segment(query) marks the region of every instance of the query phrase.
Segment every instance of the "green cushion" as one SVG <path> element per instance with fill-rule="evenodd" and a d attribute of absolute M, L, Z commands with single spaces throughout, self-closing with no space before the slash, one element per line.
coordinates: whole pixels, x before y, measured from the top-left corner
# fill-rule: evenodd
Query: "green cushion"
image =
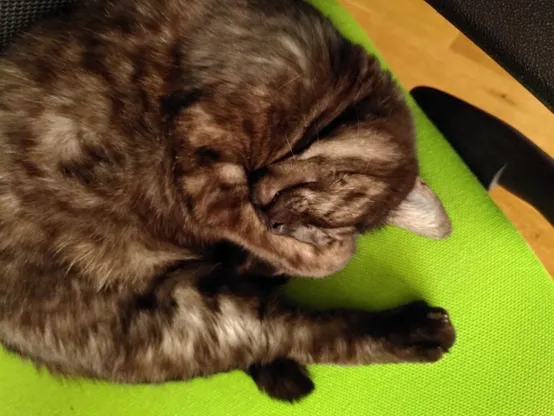
<path fill-rule="evenodd" d="M 99 382 L 59 380 L 0 350 L 0 415 L 19 416 L 87 415 L 94 416 L 123 415 L 159 416 L 166 415 L 333 415 L 545 415 L 554 413 L 554 285 L 546 272 L 522 238 L 504 217 L 443 138 L 412 102 L 417 125 L 423 176 L 440 197 L 452 219 L 454 231 L 450 239 L 438 242 L 424 239 L 398 229 L 387 229 L 361 239 L 358 254 L 346 270 L 328 279 L 316 281 L 296 281 L 289 285 L 289 293 L 299 301 L 316 306 L 346 306 L 375 309 L 396 305 L 415 298 L 422 298 L 448 309 L 458 332 L 458 342 L 445 359 L 434 365 L 391 365 L 360 367 L 311 366 L 310 370 L 316 383 L 316 392 L 294 406 L 273 401 L 258 392 L 253 382 L 239 371 L 189 382 L 174 382 L 159 386 L 135 386 L 111 385 Z M 356 22 L 333 0 L 317 0 L 313 3 L 330 16 L 343 33 L 373 53 L 375 49 Z"/>

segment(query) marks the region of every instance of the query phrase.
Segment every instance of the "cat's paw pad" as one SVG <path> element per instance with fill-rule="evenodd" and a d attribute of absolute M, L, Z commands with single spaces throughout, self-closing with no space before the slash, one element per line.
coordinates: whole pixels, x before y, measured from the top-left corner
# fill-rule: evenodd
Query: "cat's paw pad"
<path fill-rule="evenodd" d="M 455 330 L 445 309 L 429 306 L 426 302 L 418 301 L 398 309 L 388 317 L 388 324 L 390 328 L 387 339 L 393 350 L 400 357 L 413 361 L 436 361 L 449 351 L 455 341 Z"/>

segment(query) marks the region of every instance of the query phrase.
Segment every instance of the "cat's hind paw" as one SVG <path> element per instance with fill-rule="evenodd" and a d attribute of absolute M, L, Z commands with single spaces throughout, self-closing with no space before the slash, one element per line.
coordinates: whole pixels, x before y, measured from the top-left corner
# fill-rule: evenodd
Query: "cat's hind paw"
<path fill-rule="evenodd" d="M 268 363 L 255 363 L 249 367 L 248 372 L 260 390 L 275 399 L 283 401 L 292 402 L 298 401 L 311 393 L 315 387 L 313 382 L 310 378 L 306 368 L 295 361 L 287 358 L 279 358 Z"/>

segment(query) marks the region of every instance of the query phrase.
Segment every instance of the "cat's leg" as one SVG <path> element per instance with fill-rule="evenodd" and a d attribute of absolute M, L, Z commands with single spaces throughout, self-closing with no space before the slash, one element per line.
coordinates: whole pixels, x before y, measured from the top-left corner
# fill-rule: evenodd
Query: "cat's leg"
<path fill-rule="evenodd" d="M 355 252 L 355 241 L 351 235 L 339 240 L 335 240 L 326 245 L 316 246 L 298 240 L 291 237 L 272 233 L 251 202 L 249 184 L 243 168 L 238 165 L 227 163 L 215 163 L 207 170 L 189 174 L 182 179 L 184 190 L 192 202 L 189 208 L 198 234 L 203 234 L 210 240 L 218 240 L 225 239 L 243 247 L 256 256 L 274 266 L 279 272 L 290 275 L 317 277 L 324 277 L 343 268 Z"/>
<path fill-rule="evenodd" d="M 289 360 L 304 364 L 315 363 L 354 365 L 394 362 L 431 362 L 439 359 L 454 343 L 454 331 L 445 311 L 420 302 L 385 312 L 371 312 L 344 310 L 313 312 L 290 306 L 258 283 L 267 279 L 254 279 L 230 284 L 225 275 L 217 275 L 213 281 L 213 265 L 177 270 L 150 294 L 134 295 L 121 290 L 101 290 L 83 286 L 75 280 L 44 287 L 35 293 L 15 294 L 10 316 L 0 316 L 0 341 L 12 349 L 64 374 L 81 375 L 129 383 L 181 380 L 238 369 L 251 372 L 263 389 L 283 399 L 292 400 L 294 391 L 300 396 L 310 390 L 305 378 L 299 382 L 299 371 Z M 295 389 L 282 391 L 283 384 L 290 383 L 292 378 Z M 282 363 L 287 363 L 288 371 L 282 371 Z"/>
<path fill-rule="evenodd" d="M 334 310 L 323 312 L 310 311 L 291 305 L 278 296 L 275 290 L 284 282 L 280 281 L 271 286 L 272 280 L 241 277 L 232 279 L 220 273 L 213 273 L 200 281 L 198 286 L 206 299 L 237 302 L 250 307 L 260 321 L 260 333 L 249 339 L 264 340 L 266 350 L 262 352 L 262 358 L 248 365 L 247 370 L 260 390 L 277 399 L 288 401 L 298 400 L 311 392 L 314 386 L 305 367 L 305 363 L 321 363 L 355 365 L 394 362 L 430 362 L 438 360 L 453 344 L 456 334 L 444 309 L 430 307 L 425 302 L 417 302 L 387 311 L 375 312 L 348 310 Z"/>
<path fill-rule="evenodd" d="M 256 363 L 249 367 L 248 372 L 260 390 L 274 398 L 286 401 L 296 401 L 311 393 L 315 387 L 311 381 L 305 366 L 299 363 L 317 363 L 351 365 L 360 365 L 409 362 L 433 362 L 439 360 L 453 345 L 455 338 L 455 332 L 444 309 L 431 307 L 424 302 L 415 302 L 405 306 L 381 312 L 366 312 L 343 310 L 308 314 L 298 313 L 296 321 L 289 317 L 288 336 L 283 334 L 282 342 L 283 356 L 268 362 Z"/>

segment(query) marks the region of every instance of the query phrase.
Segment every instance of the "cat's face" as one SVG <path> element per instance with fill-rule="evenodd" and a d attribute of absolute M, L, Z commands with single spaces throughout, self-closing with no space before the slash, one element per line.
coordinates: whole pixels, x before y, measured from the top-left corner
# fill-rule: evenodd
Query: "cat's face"
<path fill-rule="evenodd" d="M 262 209 L 263 215 L 273 232 L 294 237 L 300 241 L 320 246 L 374 229 L 381 225 L 393 225 L 432 239 L 440 239 L 448 237 L 451 233 L 451 222 L 440 201 L 427 185 L 418 177 L 415 182 L 413 188 L 399 206 L 391 210 L 381 212 L 383 220 L 381 224 L 364 225 L 364 220 L 372 209 L 372 192 L 364 193 L 359 191 L 358 187 L 363 186 L 362 181 L 349 183 L 340 187 L 331 185 L 331 190 L 325 185 L 326 179 L 319 183 L 314 182 L 280 190 L 266 207 Z M 253 193 L 261 195 L 268 191 L 263 187 L 270 187 L 279 180 L 270 177 L 265 181 L 259 181 Z"/>

